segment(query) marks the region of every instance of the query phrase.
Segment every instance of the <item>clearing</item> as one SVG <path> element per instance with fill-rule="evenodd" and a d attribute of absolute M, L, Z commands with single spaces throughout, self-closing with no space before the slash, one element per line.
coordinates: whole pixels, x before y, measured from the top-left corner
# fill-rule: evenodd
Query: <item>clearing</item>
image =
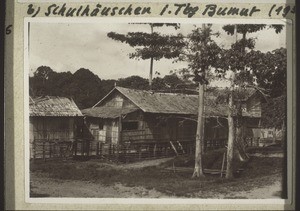
<path fill-rule="evenodd" d="M 281 152 L 268 150 L 267 152 L 263 152 L 252 150 L 249 162 L 245 163 L 239 163 L 237 167 L 245 170 L 236 175 L 236 178 L 229 180 L 220 177 L 220 175 L 211 175 L 207 174 L 205 178 L 195 179 L 191 178 L 194 162 L 192 156 L 181 156 L 173 158 L 167 158 L 152 160 L 147 160 L 128 164 L 120 163 L 117 164 L 112 162 L 100 160 L 77 161 L 71 160 L 61 161 L 35 161 L 30 163 L 30 183 L 31 197 L 80 197 L 103 198 L 168 198 L 172 197 L 189 198 L 213 198 L 217 199 L 228 198 L 247 198 L 251 199 L 278 198 L 282 198 L 283 153 Z M 219 169 L 222 162 L 222 158 L 224 150 L 214 150 L 216 151 L 207 152 L 204 157 L 204 168 Z M 188 171 L 177 171 L 183 166 Z"/>

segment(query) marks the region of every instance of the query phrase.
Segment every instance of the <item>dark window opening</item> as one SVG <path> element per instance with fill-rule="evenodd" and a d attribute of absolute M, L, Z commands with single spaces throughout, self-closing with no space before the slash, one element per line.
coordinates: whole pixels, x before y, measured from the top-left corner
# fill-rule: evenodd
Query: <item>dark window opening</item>
<path fill-rule="evenodd" d="M 123 122 L 122 125 L 122 130 L 137 130 L 138 128 L 138 122 Z"/>
<path fill-rule="evenodd" d="M 103 130 L 104 125 L 103 122 L 99 122 L 98 124 L 99 128 L 99 130 Z"/>
<path fill-rule="evenodd" d="M 164 127 L 164 129 L 167 125 L 168 124 L 164 121 L 162 122 L 161 122 L 159 126 L 162 127 Z"/>

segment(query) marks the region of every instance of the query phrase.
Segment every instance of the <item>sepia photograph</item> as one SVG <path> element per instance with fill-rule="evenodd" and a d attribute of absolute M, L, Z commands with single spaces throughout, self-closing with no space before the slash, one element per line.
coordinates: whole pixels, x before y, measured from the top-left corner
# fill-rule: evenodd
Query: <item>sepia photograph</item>
<path fill-rule="evenodd" d="M 48 20 L 28 21 L 24 35 L 27 39 L 24 54 L 28 56 L 25 68 L 25 109 L 26 123 L 25 160 L 28 176 L 28 193 L 30 199 L 65 198 L 97 198 L 210 199 L 288 199 L 288 157 L 293 155 L 287 152 L 293 142 L 287 138 L 288 123 L 287 118 L 288 87 L 287 36 L 287 23 L 278 21 L 236 22 L 225 19 L 208 22 L 199 20 L 179 21 L 147 18 L 143 20 L 135 21 L 94 18 L 90 21 L 74 21 L 48 18 Z"/>

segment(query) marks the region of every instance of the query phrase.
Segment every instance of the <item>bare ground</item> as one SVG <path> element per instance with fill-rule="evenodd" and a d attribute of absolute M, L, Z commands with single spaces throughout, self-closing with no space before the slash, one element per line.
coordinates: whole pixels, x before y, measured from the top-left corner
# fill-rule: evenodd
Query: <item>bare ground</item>
<path fill-rule="evenodd" d="M 174 195 L 160 192 L 154 189 L 147 189 L 141 186 L 128 187 L 120 183 L 103 184 L 95 181 L 94 182 L 77 180 L 70 180 L 50 178 L 47 174 L 36 171 L 31 173 L 31 197 L 80 197 L 103 198 L 164 198 L 177 197 Z M 228 191 L 226 186 L 217 190 L 207 191 L 200 191 L 195 193 L 187 194 L 186 197 L 193 198 L 214 198 L 218 199 L 231 198 L 244 198 L 253 199 L 280 198 L 281 192 L 281 174 L 272 174 L 274 175 L 264 176 L 262 179 L 270 181 L 270 182 L 259 187 L 255 184 L 252 189 L 246 191 L 241 187 L 240 191 Z M 133 163 L 116 165 L 112 163 L 106 163 L 105 165 L 112 167 L 121 171 L 133 169 L 137 170 L 145 167 L 156 166 L 173 158 L 162 158 L 164 159 L 149 160 Z M 253 156 L 261 157 L 262 156 L 257 154 Z M 257 178 L 254 180 L 258 180 L 261 178 Z"/>
<path fill-rule="evenodd" d="M 206 192 L 204 193 L 200 191 L 192 196 L 195 197 L 199 197 L 203 198 L 202 195 L 205 194 L 207 198 L 226 199 L 234 198 L 239 199 L 274 199 L 278 198 L 279 199 L 281 198 L 281 194 L 282 188 L 281 179 L 280 175 L 274 175 L 270 176 L 270 178 L 273 182 L 271 184 L 263 186 L 258 188 L 254 187 L 250 190 L 246 191 L 240 190 L 242 191 L 233 191 L 229 192 L 227 191 L 223 191 L 224 193 L 223 194 L 221 189 L 218 193 L 214 192 Z"/>
<path fill-rule="evenodd" d="M 69 197 L 94 198 L 167 198 L 170 197 L 153 189 L 152 190 L 148 190 L 142 187 L 126 187 L 119 183 L 115 183 L 114 185 L 107 186 L 100 183 L 91 182 L 75 180 L 64 180 L 48 178 L 41 174 L 37 175 L 32 173 L 31 177 L 32 181 L 31 186 L 32 196 L 39 197 Z"/>
<path fill-rule="evenodd" d="M 173 195 L 167 195 L 158 191 L 154 189 L 148 190 L 142 187 L 127 187 L 119 183 L 116 183 L 108 186 L 100 183 L 91 182 L 74 180 L 64 180 L 48 178 L 41 174 L 32 174 L 31 177 L 32 180 L 31 185 L 32 197 L 68 197 L 95 198 L 172 198 L 177 197 Z M 200 191 L 198 193 L 190 195 L 190 197 L 195 198 L 214 198 L 218 199 L 235 198 L 259 199 L 280 198 L 281 188 L 281 182 L 279 177 L 275 178 L 272 178 L 276 180 L 271 185 L 267 185 L 263 187 L 258 188 L 254 187 L 251 191 L 246 191 L 232 192 L 226 193 L 206 192 L 204 193 Z"/>

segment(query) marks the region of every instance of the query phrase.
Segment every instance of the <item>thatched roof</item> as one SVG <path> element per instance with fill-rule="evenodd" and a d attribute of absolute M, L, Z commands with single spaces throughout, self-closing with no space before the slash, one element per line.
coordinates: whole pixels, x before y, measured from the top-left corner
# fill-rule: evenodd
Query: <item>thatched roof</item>
<path fill-rule="evenodd" d="M 107 97 L 111 95 L 115 92 L 119 92 L 120 93 L 127 98 L 140 109 L 144 112 L 149 113 L 169 114 L 192 115 L 197 115 L 198 111 L 198 95 L 185 94 L 175 93 L 160 93 L 151 91 L 139 90 L 125 88 L 119 87 L 115 87 L 109 94 L 100 101 L 92 108 L 83 110 L 83 113 L 94 117 L 113 116 L 113 112 L 112 108 L 108 109 L 106 106 L 101 106 Z M 223 102 L 217 102 L 217 97 L 216 92 L 223 92 L 219 95 L 226 94 L 226 90 L 218 89 L 206 93 L 205 101 L 205 109 L 204 107 L 205 116 L 210 117 L 223 116 L 227 116 L 228 111 L 228 107 L 227 103 Z M 241 95 L 243 96 L 243 100 L 253 95 L 253 90 L 247 90 L 247 94 Z M 119 114 L 119 111 L 115 111 L 118 112 L 115 116 Z M 105 112 L 109 112 L 109 114 L 105 114 Z"/>
<path fill-rule="evenodd" d="M 61 117 L 66 116 L 70 117 L 79 116 L 83 116 L 81 112 L 73 100 L 69 98 L 64 97 L 52 96 L 44 96 L 46 97 L 30 98 L 29 104 L 30 116 L 56 116 Z"/>
<path fill-rule="evenodd" d="M 111 119 L 117 118 L 121 115 L 131 113 L 135 111 L 139 110 L 139 108 L 127 108 L 115 107 L 101 106 L 103 107 L 98 107 L 90 108 L 82 110 L 83 115 L 91 117 L 107 118 L 113 118 Z"/>

